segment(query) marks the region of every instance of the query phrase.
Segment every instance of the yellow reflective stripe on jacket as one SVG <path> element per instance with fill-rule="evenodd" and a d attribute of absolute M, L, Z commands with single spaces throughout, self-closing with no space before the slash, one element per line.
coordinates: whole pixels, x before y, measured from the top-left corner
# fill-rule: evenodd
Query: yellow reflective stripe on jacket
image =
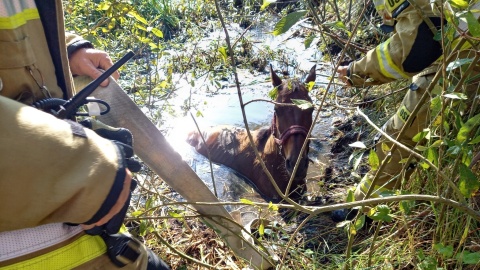
<path fill-rule="evenodd" d="M 2 270 L 24 269 L 33 270 L 43 270 L 47 269 L 51 270 L 60 269 L 72 269 L 98 257 L 105 253 L 107 249 L 104 240 L 99 236 L 83 235 L 72 243 L 45 254 L 36 257 L 31 259 L 10 265 L 2 268 Z"/>
<path fill-rule="evenodd" d="M 384 9 L 385 9 L 384 0 L 374 0 L 373 3 L 378 13 L 382 14 Z"/>
<path fill-rule="evenodd" d="M 409 78 L 409 76 L 402 72 L 399 67 L 396 66 L 393 61 L 390 54 L 388 47 L 390 40 L 389 38 L 388 40 L 380 44 L 377 48 L 377 60 L 380 66 L 380 72 L 386 77 L 396 79 L 400 79 Z"/>
<path fill-rule="evenodd" d="M 27 21 L 40 18 L 34 0 L 2 0 L 0 3 L 0 29 L 6 30 L 13 29 L 17 28 L 27 23 Z"/>

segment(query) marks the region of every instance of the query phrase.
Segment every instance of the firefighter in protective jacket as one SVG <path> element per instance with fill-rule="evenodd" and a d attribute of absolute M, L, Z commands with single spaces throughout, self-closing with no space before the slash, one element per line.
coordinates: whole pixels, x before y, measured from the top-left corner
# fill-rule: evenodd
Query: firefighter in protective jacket
<path fill-rule="evenodd" d="M 115 269 L 119 267 L 106 255 L 107 245 L 102 237 L 86 234 L 84 230 L 104 225 L 122 209 L 128 201 L 132 179 L 131 173 L 127 168 L 122 148 L 112 141 L 98 136 L 94 131 L 74 122 L 61 120 L 30 106 L 36 101 L 47 98 L 70 99 L 74 94 L 72 75 L 88 75 L 94 79 L 102 74 L 96 68 L 107 69 L 113 64 L 106 53 L 95 49 L 89 42 L 73 34 L 65 34 L 62 0 L 0 0 L 0 169 L 2 173 L 0 180 L 0 268 L 5 269 Z M 136 243 L 132 252 L 134 256 L 124 257 L 125 269 L 146 269 L 149 257 L 144 245 Z M 112 76 L 118 79 L 118 73 Z M 101 86 L 107 86 L 107 80 Z"/>
<path fill-rule="evenodd" d="M 371 50 L 362 58 L 351 63 L 347 66 L 340 66 L 337 70 L 340 79 L 350 86 L 360 87 L 383 84 L 402 79 L 412 79 L 409 89 L 396 113 L 383 125 L 382 130 L 395 139 L 409 117 L 414 117 L 412 122 L 405 130 L 399 142 L 413 150 L 415 144 L 411 139 L 430 124 L 429 103 L 423 104 L 419 112 L 415 115 L 411 115 L 439 68 L 439 60 L 443 55 L 442 46 L 439 39 L 435 37 L 442 25 L 447 23 L 435 3 L 429 0 L 401 0 L 397 1 L 383 0 L 374 0 L 375 8 L 384 21 L 383 29 L 392 29 L 392 34 L 388 39 Z M 401 161 L 409 157 L 409 152 L 398 148 L 391 155 L 390 161 L 386 165 L 376 181 L 371 197 L 380 197 L 382 192 L 398 188 L 403 179 L 408 179 L 413 170 L 412 164 L 405 164 Z M 375 172 L 368 172 L 355 189 L 355 200 L 362 200 L 371 186 L 373 177 Z M 382 150 L 381 143 L 385 143 L 391 148 L 392 144 L 381 136 L 375 148 L 380 161 L 384 160 L 386 153 Z M 475 52 L 467 47 L 462 49 L 458 56 L 462 58 L 474 57 Z M 465 87 L 467 94 L 472 94 L 478 90 L 478 80 Z M 476 66 L 474 73 L 480 72 L 480 68 Z M 447 3 L 444 8 L 449 8 Z"/>

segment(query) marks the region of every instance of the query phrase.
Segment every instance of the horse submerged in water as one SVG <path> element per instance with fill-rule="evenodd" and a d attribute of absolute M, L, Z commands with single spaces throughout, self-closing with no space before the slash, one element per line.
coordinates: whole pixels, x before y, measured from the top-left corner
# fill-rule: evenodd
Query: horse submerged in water
<path fill-rule="evenodd" d="M 285 193 L 296 163 L 300 159 L 298 168 L 287 194 L 291 199 L 297 199 L 305 192 L 306 177 L 309 164 L 308 151 L 309 140 L 305 151 L 301 153 L 302 146 L 307 139 L 307 134 L 312 124 L 313 105 L 305 110 L 293 104 L 292 100 L 301 100 L 312 103 L 305 85 L 316 80 L 315 66 L 312 67 L 304 83 L 297 80 L 281 80 L 270 65 L 270 71 L 272 83 L 277 90 L 277 96 L 275 101 L 274 114 L 271 127 L 264 127 L 251 132 L 254 144 L 272 177 L 282 193 Z M 265 199 L 278 201 L 280 196 L 272 184 L 255 155 L 254 150 L 250 147 L 248 135 L 246 129 L 229 126 L 218 126 L 202 132 L 205 143 L 204 145 L 201 134 L 197 131 L 190 132 L 186 141 L 199 153 L 206 157 L 210 156 L 212 162 L 228 166 L 248 179 Z"/>

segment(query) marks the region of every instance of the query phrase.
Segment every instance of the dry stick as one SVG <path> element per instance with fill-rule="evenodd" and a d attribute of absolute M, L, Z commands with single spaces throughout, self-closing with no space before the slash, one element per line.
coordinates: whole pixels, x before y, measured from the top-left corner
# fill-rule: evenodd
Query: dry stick
<path fill-rule="evenodd" d="M 346 107 L 338 103 L 338 97 L 335 97 L 335 106 L 345 109 L 353 110 L 356 106 L 361 106 L 364 105 L 378 101 L 392 95 L 403 91 L 409 89 L 409 86 L 407 86 L 389 93 L 383 95 L 383 96 L 370 100 L 367 101 L 350 104 L 349 106 L 355 106 L 355 107 Z"/>
<path fill-rule="evenodd" d="M 270 181 L 274 188 L 277 192 L 282 198 L 284 200 L 300 208 L 302 207 L 287 196 L 282 192 L 274 180 L 272 176 L 268 170 L 259 153 L 253 142 L 254 141 L 249 128 L 245 111 L 245 105 L 243 101 L 238 75 L 236 69 L 235 62 L 235 58 L 232 46 L 231 47 L 229 34 L 225 24 L 221 10 L 219 5 L 218 0 L 215 0 L 215 4 L 218 16 L 221 23 L 226 36 L 225 37 L 230 56 L 231 64 L 235 78 L 236 86 L 243 118 L 244 123 L 247 133 L 249 140 L 249 145 L 254 151 L 256 157 L 262 167 L 263 170 L 268 177 Z"/>
<path fill-rule="evenodd" d="M 326 35 L 333 39 L 341 42 L 342 44 L 347 42 L 348 41 L 338 35 L 327 31 L 327 29 L 323 28 L 322 27 L 323 32 L 314 28 L 301 25 L 305 28 L 316 32 L 321 32 L 321 33 Z M 369 51 L 370 49 L 371 48 L 366 48 L 352 42 L 350 45 L 352 47 L 358 51 L 365 53 Z"/>
<path fill-rule="evenodd" d="M 293 171 L 286 189 L 286 194 L 288 194 L 295 175 L 298 168 L 301 160 L 297 158 Z M 326 90 L 318 107 L 317 112 L 313 121 L 315 124 L 320 115 L 321 107 L 322 109 L 326 99 L 327 95 L 328 97 L 328 92 Z M 320 21 L 317 15 L 314 11 L 314 7 L 309 0 L 308 3 L 312 12 L 313 18 L 320 27 L 321 25 Z M 342 50 L 340 57 L 340 59 L 336 65 L 335 64 L 334 71 L 340 66 L 340 63 L 344 56 L 347 50 Z M 306 149 L 307 145 L 307 139 L 303 145 L 300 153 L 304 153 Z M 333 82 L 334 78 L 333 75 L 330 79 L 326 89 L 329 89 Z M 309 138 L 314 127 L 313 123 L 308 132 L 306 137 Z M 351 42 L 353 35 L 351 35 L 345 46 L 348 47 Z M 323 29 L 321 26 L 319 31 L 322 33 L 322 39 L 323 37 Z M 359 24 L 359 21 L 355 26 L 355 32 Z M 365 11 L 365 7 L 364 9 L 363 11 Z"/>
<path fill-rule="evenodd" d="M 452 185 L 456 188 L 455 184 L 443 173 L 431 162 L 427 159 L 418 153 L 412 150 L 398 141 L 398 140 L 394 139 L 377 126 L 358 108 L 357 109 L 357 113 L 361 116 L 377 131 L 383 136 L 393 143 L 394 143 L 394 145 L 408 152 L 413 156 L 421 160 L 426 163 L 439 173 L 439 175 L 451 185 Z M 391 153 L 393 150 L 393 146 L 392 148 Z M 460 190 L 457 191 L 460 192 Z"/>
<path fill-rule="evenodd" d="M 323 213 L 341 209 L 375 205 L 403 201 L 427 201 L 444 204 L 462 211 L 464 212 L 476 220 L 480 221 L 480 212 L 473 209 L 466 205 L 450 199 L 438 196 L 418 194 L 411 194 L 407 195 L 400 195 L 367 199 L 361 201 L 357 201 L 346 203 L 339 203 L 331 205 L 321 206 L 308 206 L 302 207 L 303 212 L 310 215 L 317 215 Z M 186 204 L 193 205 L 250 205 L 261 206 L 267 208 L 272 206 L 268 203 L 256 203 L 230 202 L 177 202 L 163 205 L 161 206 Z M 276 207 L 287 209 L 296 209 L 295 206 L 288 204 L 275 204 Z M 218 217 L 222 219 L 226 217 Z"/>
<path fill-rule="evenodd" d="M 225 33 L 225 38 L 230 55 L 231 65 L 234 74 L 236 86 L 243 118 L 244 123 L 247 133 L 249 140 L 249 145 L 254 151 L 256 157 L 277 193 L 286 201 L 291 204 L 299 208 L 302 208 L 302 206 L 298 204 L 283 193 L 278 186 L 271 175 L 262 159 L 260 154 L 258 150 L 255 146 L 253 142 L 254 140 L 249 128 L 245 111 L 245 106 L 244 104 L 237 72 L 235 64 L 235 58 L 232 46 L 231 47 L 229 34 L 225 24 L 221 10 L 219 5 L 218 0 L 215 0 L 215 6 L 223 29 Z M 298 164 L 295 165 L 298 166 Z M 270 264 L 273 265 L 273 263 Z"/>
<path fill-rule="evenodd" d="M 206 147 L 207 152 L 207 156 L 209 160 L 210 170 L 212 181 L 214 192 L 215 195 L 218 199 L 218 197 L 215 180 L 213 172 L 213 167 L 211 159 L 210 152 L 208 147 Z M 197 130 L 200 135 L 202 139 L 202 141 L 205 146 L 207 145 L 204 138 L 203 134 L 200 129 L 197 122 L 194 117 L 192 113 L 190 112 L 191 117 L 193 120 L 196 126 Z"/>
<path fill-rule="evenodd" d="M 335 65 L 334 69 L 334 73 L 337 70 L 347 51 L 351 43 L 354 36 L 353 33 L 349 38 L 344 48 L 341 53 L 339 60 Z M 353 241 L 354 237 L 350 237 L 349 240 L 347 248 L 346 259 L 348 261 L 350 257 L 351 253 L 351 248 L 353 244 Z M 370 1 L 366 0 L 364 6 L 360 16 L 363 16 Z M 329 91 L 325 91 L 320 107 L 321 109 L 323 105 L 325 101 Z M 354 33 L 356 33 L 359 25 L 360 25 L 360 20 L 357 20 L 357 21 L 352 31 Z M 334 78 L 332 77 L 329 82 L 326 89 L 329 89 L 331 84 L 332 83 Z M 316 117 L 314 123 L 315 123 L 320 113 L 320 109 L 318 109 Z M 346 269 L 350 268 L 348 262 L 345 266 Z M 314 16 L 314 19 L 315 17 L 318 21 L 318 18 Z M 310 2 L 308 3 L 312 6 Z"/>
<path fill-rule="evenodd" d="M 224 216 L 214 215 L 204 215 L 201 214 L 197 215 L 187 215 L 181 217 L 184 218 L 198 218 L 203 219 L 205 224 L 209 227 L 212 227 L 209 222 L 213 222 L 219 224 L 214 218 L 228 221 L 228 223 L 238 226 L 241 230 L 249 234 L 253 238 L 251 232 L 247 231 L 244 227 L 240 225 L 233 220 Z M 132 220 L 152 220 L 168 218 L 169 217 L 160 217 L 157 216 L 153 217 L 147 217 L 131 219 Z M 222 205 L 222 203 L 214 202 L 202 202 L 198 203 L 189 203 L 195 205 Z M 253 248 L 257 248 L 254 243 L 248 241 L 244 241 L 245 244 Z M 238 232 L 233 230 L 229 227 L 227 227 L 223 227 L 230 233 L 235 234 Z M 261 242 L 256 243 L 259 245 L 261 250 L 267 250 L 265 246 Z M 273 263 L 269 261 L 270 264 L 273 265 Z M 241 259 L 247 261 L 243 258 L 239 258 Z M 264 259 L 268 261 L 266 257 Z"/>
<path fill-rule="evenodd" d="M 377 225 L 376 230 L 375 230 L 371 245 L 370 245 L 368 257 L 368 261 L 367 266 L 370 267 L 371 267 L 372 259 L 374 248 L 373 248 L 380 231 L 381 226 L 383 222 L 382 223 L 381 219 Z"/>
<path fill-rule="evenodd" d="M 313 123 L 315 123 L 319 117 L 321 108 L 322 108 L 328 94 L 326 90 L 321 101 L 314 119 Z M 284 260 L 287 254 L 288 248 L 292 242 L 294 237 L 301 227 L 300 225 L 292 236 L 287 245 L 284 253 L 281 260 Z M 315 10 L 313 6 L 310 1 L 308 2 L 313 15 L 313 17 L 316 21 L 318 25 L 322 25 L 317 15 L 314 11 Z M 297 159 L 292 176 L 287 187 L 287 193 L 291 185 L 292 181 L 300 162 Z M 334 71 L 336 71 L 345 55 L 346 51 L 345 49 L 341 51 L 340 59 L 334 67 Z M 351 35 L 346 43 L 345 48 L 349 48 L 348 47 L 352 40 L 354 35 Z M 326 89 L 329 89 L 332 84 L 334 78 L 332 75 Z M 307 138 L 309 137 L 313 129 L 313 124 L 307 134 Z M 306 143 L 302 146 L 301 153 L 305 152 L 306 147 Z M 355 33 L 360 21 L 358 21 L 354 28 L 353 32 Z M 367 5 L 366 4 L 362 12 L 364 13 Z M 323 32 L 321 29 L 322 36 L 323 38 Z"/>
<path fill-rule="evenodd" d="M 420 109 L 423 105 L 435 85 L 441 77 L 440 72 L 437 72 L 427 88 L 425 92 L 420 99 L 401 129 L 395 140 L 390 137 L 380 130 L 374 124 L 373 127 L 375 128 L 385 136 L 386 135 L 394 144 L 382 162 L 380 166 L 377 170 L 367 193 L 364 199 L 367 199 L 373 192 L 375 188 L 376 184 L 379 180 L 379 177 L 388 162 L 390 158 L 392 153 L 396 150 L 397 146 L 402 146 L 403 150 L 412 151 L 406 147 L 403 146 L 398 141 L 399 139 L 404 133 L 407 128 L 412 122 L 415 117 L 411 117 L 417 114 Z M 445 179 L 449 185 L 454 191 L 459 198 L 462 203 L 466 202 L 464 197 L 454 183 L 443 174 L 442 175 Z M 451 54 L 446 60 L 451 60 L 455 55 L 453 52 L 457 51 L 466 40 L 459 41 L 459 43 Z M 430 166 L 438 171 L 438 168 L 428 161 Z M 358 108 L 357 111 L 361 113 L 364 118 L 366 117 Z M 416 152 L 414 156 L 419 156 Z"/>

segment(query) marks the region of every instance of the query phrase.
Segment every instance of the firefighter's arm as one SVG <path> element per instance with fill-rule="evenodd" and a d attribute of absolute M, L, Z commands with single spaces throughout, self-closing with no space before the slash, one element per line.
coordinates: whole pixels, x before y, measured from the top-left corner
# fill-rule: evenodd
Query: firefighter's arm
<path fill-rule="evenodd" d="M 347 75 L 350 80 L 352 85 L 361 86 L 376 85 L 391 82 L 395 80 L 409 78 L 418 73 L 432 64 L 442 55 L 440 43 L 434 39 L 433 32 L 427 25 L 419 14 L 412 6 L 405 10 L 396 18 L 395 33 L 387 40 L 368 52 L 364 57 L 357 61 L 351 63 L 348 69 Z M 430 18 L 435 25 L 440 26 L 440 18 Z"/>
<path fill-rule="evenodd" d="M 107 53 L 101 50 L 95 49 L 91 43 L 77 35 L 70 33 L 66 33 L 66 38 L 70 69 L 73 76 L 81 76 L 85 75 L 95 79 L 99 77 L 102 73 L 99 69 L 106 70 L 112 66 L 113 62 Z M 117 81 L 120 75 L 117 71 L 112 74 L 112 76 Z M 108 86 L 108 79 L 101 83 L 102 88 Z"/>
<path fill-rule="evenodd" d="M 99 224 L 106 221 L 104 216 L 113 216 L 115 211 L 125 205 L 125 201 L 121 201 L 130 188 L 130 176 L 128 175 L 123 154 L 118 146 L 109 140 L 100 137 L 95 132 L 76 123 L 60 120 L 53 116 L 4 97 L 0 97 L 0 126 L 2 131 L 0 135 L 0 210 L 0 231 L 5 231 L 31 227 L 54 222 L 66 222 L 80 224 Z"/>

